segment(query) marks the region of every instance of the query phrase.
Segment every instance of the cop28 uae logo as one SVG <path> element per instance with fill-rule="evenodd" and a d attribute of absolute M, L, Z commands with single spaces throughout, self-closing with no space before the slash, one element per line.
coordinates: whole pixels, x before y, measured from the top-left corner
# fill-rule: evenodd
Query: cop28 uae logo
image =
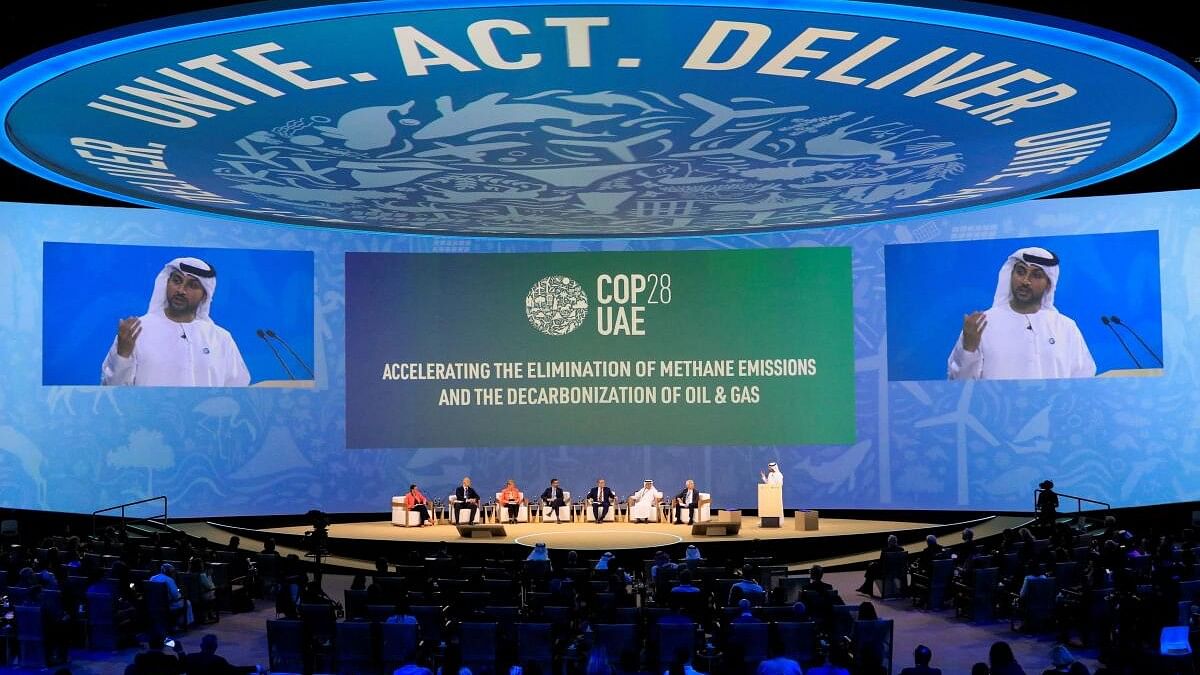
<path fill-rule="evenodd" d="M 744 0 L 600 4 L 530 0 L 518 6 L 455 7 L 455 0 L 330 3 L 281 11 L 244 9 L 241 16 L 185 16 L 70 43 L 23 63 L 0 81 L 0 157 L 50 179 L 128 201 L 245 219 L 388 232 L 585 237 L 735 234 L 927 216 L 1060 192 L 1131 170 L 1181 146 L 1200 129 L 1200 85 L 1191 66 L 1113 35 L 978 5 L 923 7 L 845 0 L 773 0 L 769 9 Z"/>
<path fill-rule="evenodd" d="M 567 276 L 549 276 L 540 280 L 532 286 L 525 299 L 525 307 L 526 315 L 532 326 L 541 333 L 552 336 L 559 336 L 569 334 L 579 328 L 586 319 L 588 312 L 588 298 L 581 285 Z"/>

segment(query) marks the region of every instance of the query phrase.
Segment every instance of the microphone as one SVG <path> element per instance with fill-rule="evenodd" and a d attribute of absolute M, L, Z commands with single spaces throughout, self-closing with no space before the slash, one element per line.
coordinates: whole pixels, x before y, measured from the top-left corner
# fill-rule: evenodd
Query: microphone
<path fill-rule="evenodd" d="M 1101 318 L 1102 323 L 1108 327 L 1118 339 L 1122 346 L 1137 368 L 1139 369 L 1143 368 L 1136 358 L 1135 358 L 1123 339 L 1113 326 L 1110 321 L 1109 317 L 1102 315 Z"/>
<path fill-rule="evenodd" d="M 265 333 L 261 328 L 256 331 L 257 336 L 265 342 L 288 375 L 289 379 L 294 380 L 296 379 L 292 372 L 286 365 L 277 350 L 270 342 Z"/>
<path fill-rule="evenodd" d="M 1141 337 L 1127 324 L 1122 322 L 1119 317 L 1115 315 L 1110 315 L 1111 322 L 1126 329 L 1134 336 L 1147 352 L 1157 360 L 1160 365 L 1160 367 L 1164 365 L 1163 359 L 1157 355 Z"/>
<path fill-rule="evenodd" d="M 311 378 L 315 378 L 313 370 L 305 362 L 290 346 L 290 345 L 279 336 L 272 329 L 266 329 L 266 335 L 280 342 L 289 352 L 308 372 Z"/>

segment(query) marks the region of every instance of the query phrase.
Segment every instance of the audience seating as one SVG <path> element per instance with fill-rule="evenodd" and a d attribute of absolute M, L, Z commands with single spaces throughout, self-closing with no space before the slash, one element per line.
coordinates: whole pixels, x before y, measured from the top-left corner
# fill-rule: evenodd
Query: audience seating
<path fill-rule="evenodd" d="M 304 641 L 304 623 L 299 620 L 283 619 L 279 620 L 267 620 L 268 655 L 269 669 L 273 672 L 306 673 L 310 672 Z"/>
<path fill-rule="evenodd" d="M 952 583 L 955 565 L 955 561 L 951 559 L 932 560 L 931 574 L 927 577 L 914 573 L 910 590 L 913 602 L 927 609 L 935 611 L 941 610 L 944 606 L 946 593 Z"/>
<path fill-rule="evenodd" d="M 697 627 L 694 623 L 664 623 L 660 622 L 656 626 L 655 632 L 657 647 L 656 653 L 658 670 L 665 670 L 679 654 L 689 656 L 695 652 L 696 631 Z"/>
<path fill-rule="evenodd" d="M 729 626 L 731 650 L 727 657 L 734 657 L 734 662 L 729 663 L 730 671 L 753 672 L 758 664 L 768 656 L 769 624 L 765 623 L 734 623 Z"/>
<path fill-rule="evenodd" d="M 999 580 L 999 568 L 983 568 L 974 571 L 973 580 L 970 584 L 961 584 L 956 587 L 956 615 L 963 615 L 967 616 L 976 623 L 985 623 L 993 620 L 996 597 L 996 591 Z"/>
<path fill-rule="evenodd" d="M 548 623 L 542 623 L 522 622 L 517 624 L 517 632 L 516 641 L 517 649 L 516 654 L 518 662 L 524 666 L 536 664 L 545 675 L 553 672 L 554 656 L 553 626 Z"/>
<path fill-rule="evenodd" d="M 854 660 L 861 673 L 879 672 L 892 673 L 894 622 L 889 620 L 855 620 L 851 634 Z M 875 665 L 879 665 L 879 671 L 875 670 Z"/>
<path fill-rule="evenodd" d="M 908 553 L 904 551 L 895 551 L 882 554 L 880 576 L 874 583 L 877 596 L 883 599 L 902 597 L 907 593 L 908 561 Z"/>
<path fill-rule="evenodd" d="M 780 654 L 804 664 L 813 660 L 817 652 L 817 624 L 811 621 L 801 622 L 778 622 L 774 624 Z"/>
<path fill-rule="evenodd" d="M 460 626 L 460 639 L 461 655 L 464 666 L 471 668 L 473 673 L 477 673 L 484 669 L 489 669 L 493 667 L 497 659 L 497 643 L 498 625 L 494 622 L 462 622 Z"/>
<path fill-rule="evenodd" d="M 373 624 L 363 621 L 345 621 L 336 624 L 336 638 L 337 672 L 341 675 L 374 675 L 378 672 L 376 648 L 373 636 Z"/>

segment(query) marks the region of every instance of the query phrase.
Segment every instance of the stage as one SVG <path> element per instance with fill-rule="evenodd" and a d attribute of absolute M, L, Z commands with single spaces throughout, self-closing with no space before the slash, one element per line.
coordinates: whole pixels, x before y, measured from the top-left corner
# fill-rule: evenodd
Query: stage
<path fill-rule="evenodd" d="M 443 523 L 428 527 L 399 527 L 386 520 L 340 518 L 329 526 L 326 565 L 349 572 L 373 569 L 376 558 L 383 557 L 396 561 L 429 554 L 443 548 L 464 556 L 484 555 L 497 559 L 523 559 L 537 542 L 545 542 L 555 558 L 577 550 L 586 560 L 598 557 L 600 552 L 612 551 L 625 558 L 647 558 L 659 549 L 681 558 L 687 545 L 696 545 L 707 559 L 733 558 L 751 553 L 769 555 L 787 565 L 799 567 L 819 563 L 831 568 L 859 567 L 877 556 L 888 535 L 896 535 L 903 546 L 915 552 L 924 546 L 925 536 L 935 534 L 944 545 L 958 543 L 963 528 L 972 527 L 978 539 L 999 534 L 1005 528 L 1023 526 L 1029 519 L 1023 516 L 981 516 L 965 518 L 952 512 L 923 512 L 923 519 L 886 520 L 875 517 L 849 518 L 819 518 L 819 530 L 796 530 L 794 517 L 784 517 L 780 528 L 762 528 L 757 517 L 744 516 L 737 533 L 719 537 L 693 532 L 693 527 L 663 523 L 638 524 L 625 522 L 583 522 L 503 524 L 503 536 L 481 538 L 465 537 L 454 525 Z M 243 519 L 182 523 L 174 526 L 215 542 L 227 540 L 231 534 L 240 536 L 246 550 L 258 550 L 261 542 L 274 538 L 281 553 L 305 556 L 312 547 L 306 536 L 313 528 L 298 517 L 275 517 L 273 522 L 250 523 Z M 716 520 L 705 525 L 722 525 Z M 883 514 L 877 511 L 863 516 Z"/>
<path fill-rule="evenodd" d="M 693 533 L 692 526 L 663 523 L 638 524 L 626 522 L 608 522 L 598 525 L 593 522 L 534 523 L 502 524 L 505 536 L 486 538 L 462 538 L 454 525 L 444 523 L 428 527 L 399 527 L 387 522 L 358 522 L 334 524 L 329 527 L 330 539 L 350 539 L 364 541 L 430 543 L 450 541 L 467 544 L 513 544 L 530 547 L 543 541 L 549 549 L 602 551 L 620 549 L 660 548 L 683 544 L 785 539 L 823 538 L 851 535 L 876 534 L 882 535 L 911 530 L 924 530 L 937 524 L 850 519 L 820 519 L 818 531 L 796 531 L 793 518 L 784 518 L 780 528 L 762 528 L 757 517 L 742 518 L 738 535 L 708 536 Z M 307 526 L 268 528 L 262 531 L 273 535 L 302 536 Z M 711 521 L 703 525 L 719 527 L 724 523 Z"/>

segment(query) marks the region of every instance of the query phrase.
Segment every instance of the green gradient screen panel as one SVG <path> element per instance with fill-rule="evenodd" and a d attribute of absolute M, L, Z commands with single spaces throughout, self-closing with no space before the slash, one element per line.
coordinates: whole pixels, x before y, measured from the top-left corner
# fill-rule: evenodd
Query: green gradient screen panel
<path fill-rule="evenodd" d="M 372 448 L 579 445 L 700 445 L 849 444 L 855 442 L 853 320 L 850 248 L 829 247 L 773 250 L 599 253 L 471 254 L 346 253 L 347 448 Z"/>

